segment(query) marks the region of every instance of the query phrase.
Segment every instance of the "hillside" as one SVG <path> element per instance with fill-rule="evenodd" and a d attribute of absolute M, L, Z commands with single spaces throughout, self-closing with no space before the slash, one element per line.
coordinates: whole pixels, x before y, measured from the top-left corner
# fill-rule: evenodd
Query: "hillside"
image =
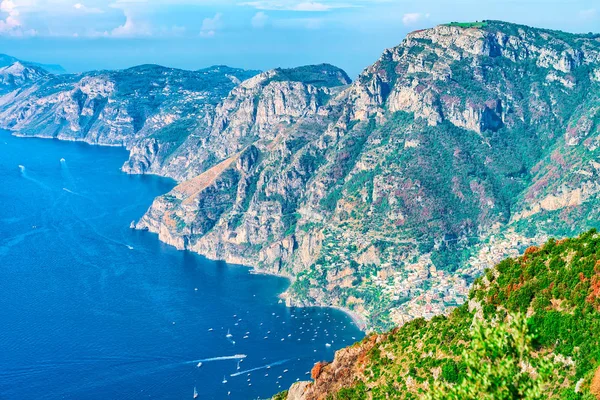
<path fill-rule="evenodd" d="M 127 172 L 140 173 L 152 173 L 174 177 L 181 181 L 192 178 L 221 162 L 252 144 L 260 145 L 277 137 L 283 138 L 282 132 L 289 132 L 309 128 L 319 131 L 326 128 L 323 114 L 329 99 L 340 89 L 336 88 L 351 82 L 344 71 L 330 65 L 323 64 L 287 69 L 276 69 L 264 72 L 242 82 L 225 95 L 215 109 L 201 116 L 203 123 L 193 129 L 193 133 L 184 141 L 179 142 L 175 148 L 169 149 L 169 157 L 165 160 L 161 146 L 157 144 L 153 136 L 139 142 L 131 149 L 130 159 L 124 168 Z M 306 128 L 301 128 L 299 124 L 307 124 Z"/>
<path fill-rule="evenodd" d="M 259 270 L 291 277 L 294 283 L 285 295 L 288 304 L 341 306 L 363 316 L 371 328 L 388 328 L 421 317 L 430 318 L 464 302 L 471 282 L 486 268 L 554 235 L 573 235 L 598 225 L 598 198 L 600 170 L 600 41 L 597 35 L 577 35 L 493 21 L 477 24 L 449 24 L 411 33 L 398 46 L 388 50 L 353 83 L 342 79 L 339 86 L 324 85 L 303 70 L 304 82 L 297 81 L 298 71 L 269 70 L 238 85 L 217 107 L 209 128 L 183 143 L 169 163 L 150 171 L 193 180 L 200 175 L 213 177 L 189 198 L 179 188 L 157 199 L 136 227 L 158 233 L 162 241 L 218 259 L 254 266 Z M 134 154 L 153 154 L 151 146 L 133 149 Z M 329 72 L 315 65 L 314 71 Z"/>
<path fill-rule="evenodd" d="M 593 230 L 573 239 L 551 240 L 541 247 L 529 247 L 521 257 L 505 259 L 477 280 L 469 294 L 469 302 L 454 310 L 448 317 L 438 316 L 429 321 L 419 318 L 385 334 L 375 334 L 348 348 L 337 351 L 333 363 L 318 363 L 312 371 L 314 381 L 295 383 L 289 391 L 278 395 L 277 399 L 414 399 L 418 398 L 441 399 L 600 399 L 600 234 Z"/>
<path fill-rule="evenodd" d="M 217 66 L 195 71 L 188 71 L 152 65 L 144 65 L 118 71 L 95 71 L 79 74 L 53 75 L 40 68 L 16 62 L 0 70 L 0 84 L 8 88 L 0 98 L 0 127 L 14 131 L 23 136 L 49 137 L 64 140 L 83 141 L 92 144 L 125 146 L 130 148 L 140 140 L 151 137 L 164 148 L 163 157 L 155 162 L 164 162 L 168 155 L 168 149 L 175 148 L 184 141 L 191 132 L 205 124 L 205 119 L 228 92 L 243 80 L 255 75 L 258 71 L 249 71 L 221 66 Z"/>

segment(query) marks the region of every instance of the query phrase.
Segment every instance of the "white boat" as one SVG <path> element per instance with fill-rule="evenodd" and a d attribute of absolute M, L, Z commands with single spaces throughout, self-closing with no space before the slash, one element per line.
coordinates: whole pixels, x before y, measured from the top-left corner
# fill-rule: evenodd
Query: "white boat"
<path fill-rule="evenodd" d="M 199 369 L 202 365 L 202 362 L 198 362 L 197 366 Z"/>
<path fill-rule="evenodd" d="M 231 338 L 232 337 L 232 333 L 231 335 L 229 328 L 228 331 L 226 335 L 227 338 Z"/>
<path fill-rule="evenodd" d="M 197 391 L 196 387 L 194 387 L 193 397 L 195 400 L 198 396 L 199 395 Z"/>
<path fill-rule="evenodd" d="M 224 374 L 224 377 L 222 383 L 225 384 L 227 383 L 226 377 Z"/>
<path fill-rule="evenodd" d="M 331 344 L 330 343 L 326 343 L 325 346 L 327 347 L 331 347 Z"/>

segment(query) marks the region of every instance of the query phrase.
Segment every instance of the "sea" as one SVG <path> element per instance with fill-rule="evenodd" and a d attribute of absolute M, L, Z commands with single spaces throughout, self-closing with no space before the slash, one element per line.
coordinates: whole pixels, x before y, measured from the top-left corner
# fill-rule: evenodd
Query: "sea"
<path fill-rule="evenodd" d="M 129 229 L 130 223 L 143 215 L 156 196 L 168 192 L 176 182 L 160 177 L 123 174 L 119 169 L 128 156 L 125 149 L 38 138 L 19 138 L 0 130 L 0 399 L 192 399 L 196 389 L 199 399 L 246 399 L 267 398 L 289 387 L 294 381 L 310 379 L 310 370 L 316 361 L 331 360 L 336 350 L 356 342 L 364 336 L 347 315 L 338 310 L 326 308 L 287 308 L 278 297 L 290 284 L 285 278 L 250 273 L 250 268 L 207 259 L 188 251 L 180 251 L 159 241 L 155 234 Z"/>

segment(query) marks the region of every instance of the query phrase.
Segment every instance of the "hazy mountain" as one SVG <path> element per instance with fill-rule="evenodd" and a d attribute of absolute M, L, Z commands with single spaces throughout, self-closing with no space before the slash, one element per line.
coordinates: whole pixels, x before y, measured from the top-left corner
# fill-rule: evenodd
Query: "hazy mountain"
<path fill-rule="evenodd" d="M 29 66 L 38 67 L 43 69 L 49 73 L 56 74 L 63 74 L 67 72 L 62 66 L 55 64 L 44 64 L 20 60 L 14 57 L 4 54 L 0 54 L 0 67 L 5 67 L 13 64 L 18 62 L 25 65 Z"/>

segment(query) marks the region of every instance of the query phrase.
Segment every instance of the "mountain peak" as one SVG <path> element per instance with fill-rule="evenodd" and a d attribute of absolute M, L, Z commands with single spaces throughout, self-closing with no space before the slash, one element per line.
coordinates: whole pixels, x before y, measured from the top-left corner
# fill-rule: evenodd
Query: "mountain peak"
<path fill-rule="evenodd" d="M 347 85 L 351 83 L 351 80 L 343 69 L 323 62 L 322 64 L 301 66 L 292 68 L 278 68 L 274 69 L 274 75 L 283 80 L 295 81 L 319 87 L 331 87 Z"/>

